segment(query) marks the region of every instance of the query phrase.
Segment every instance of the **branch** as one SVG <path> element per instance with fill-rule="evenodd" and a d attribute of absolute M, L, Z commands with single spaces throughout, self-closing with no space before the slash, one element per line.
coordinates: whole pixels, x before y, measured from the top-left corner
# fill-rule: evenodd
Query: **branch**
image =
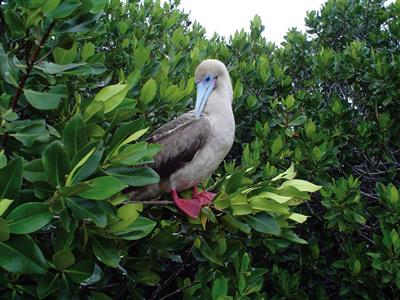
<path fill-rule="evenodd" d="M 168 278 L 163 284 L 158 287 L 156 291 L 154 291 L 150 299 L 151 300 L 155 300 L 158 294 L 170 284 L 172 280 L 174 280 L 185 267 L 186 266 L 190 256 L 193 246 L 187 250 L 185 258 L 179 268 L 177 268 L 173 275 Z"/>
<path fill-rule="evenodd" d="M 31 58 L 30 62 L 27 62 L 27 67 L 26 72 L 21 78 L 15 94 L 13 98 L 11 103 L 10 108 L 13 112 L 16 109 L 18 102 L 24 87 L 26 81 L 40 52 L 40 51 L 43 47 L 44 43 L 45 43 L 49 36 L 51 31 L 55 24 L 54 20 L 49 26 L 39 43 L 39 44 L 32 55 Z M 5 149 L 7 143 L 8 137 L 8 132 L 6 132 L 3 137 L 2 148 Z M 30 43 L 26 43 L 27 46 Z"/>
<path fill-rule="evenodd" d="M 173 292 L 172 292 L 161 298 L 158 300 L 164 300 L 172 296 L 181 292 L 186 289 L 191 287 L 199 283 L 200 282 L 194 281 L 193 283 L 189 284 L 189 285 L 178 289 Z"/>
<path fill-rule="evenodd" d="M 174 202 L 169 200 L 152 200 L 138 201 L 132 200 L 130 201 L 126 201 L 123 203 L 136 203 L 146 205 L 169 205 L 174 204 Z"/>
<path fill-rule="evenodd" d="M 55 21 L 53 21 L 48 28 L 42 38 L 39 44 L 36 48 L 34 52 L 31 57 L 31 59 L 27 66 L 26 72 L 22 77 L 20 81 L 18 86 L 17 91 L 12 100 L 11 108 L 13 111 L 16 107 L 22 91 L 24 87 L 26 79 L 27 79 L 40 52 L 44 44 L 48 38 L 52 29 L 55 25 Z"/>

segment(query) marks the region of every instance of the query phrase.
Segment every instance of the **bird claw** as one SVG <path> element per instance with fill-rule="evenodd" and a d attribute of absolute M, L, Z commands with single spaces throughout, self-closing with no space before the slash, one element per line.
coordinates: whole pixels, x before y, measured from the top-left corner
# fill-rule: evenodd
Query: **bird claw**
<path fill-rule="evenodd" d="M 186 199 L 180 198 L 175 190 L 171 190 L 172 197 L 176 205 L 181 210 L 187 215 L 192 218 L 197 218 L 200 212 L 202 206 L 205 206 L 210 204 L 214 198 L 216 194 L 214 193 L 204 191 L 199 193 L 198 193 L 196 188 L 193 192 L 192 199 Z"/>
<path fill-rule="evenodd" d="M 198 193 L 193 195 L 193 198 L 198 200 L 202 205 L 202 206 L 209 205 L 215 197 L 216 195 L 215 193 L 203 191 L 204 192 Z"/>

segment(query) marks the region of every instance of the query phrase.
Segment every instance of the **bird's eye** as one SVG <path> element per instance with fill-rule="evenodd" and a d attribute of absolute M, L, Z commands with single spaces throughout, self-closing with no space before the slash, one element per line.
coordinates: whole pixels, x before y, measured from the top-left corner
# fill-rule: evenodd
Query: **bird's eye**
<path fill-rule="evenodd" d="M 206 83 L 207 82 L 209 82 L 211 78 L 209 75 L 205 78 Z"/>

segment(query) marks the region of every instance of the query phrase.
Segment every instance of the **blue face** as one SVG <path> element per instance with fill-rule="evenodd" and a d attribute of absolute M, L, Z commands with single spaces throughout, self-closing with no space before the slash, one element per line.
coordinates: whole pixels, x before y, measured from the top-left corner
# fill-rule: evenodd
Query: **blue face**
<path fill-rule="evenodd" d="M 204 108 L 209 97 L 215 86 L 216 81 L 216 77 L 209 74 L 206 74 L 203 79 L 199 82 L 197 84 L 197 92 L 195 110 L 195 114 L 196 118 L 199 118 L 204 109 Z"/>

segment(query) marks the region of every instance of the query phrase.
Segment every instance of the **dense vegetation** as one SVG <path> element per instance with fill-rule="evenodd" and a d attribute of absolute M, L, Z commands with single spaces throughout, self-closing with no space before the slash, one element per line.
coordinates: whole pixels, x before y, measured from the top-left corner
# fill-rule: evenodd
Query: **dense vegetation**
<path fill-rule="evenodd" d="M 227 41 L 217 35 L 208 41 L 200 24 L 191 23 L 189 16 L 180 10 L 178 0 L 161 5 L 156 1 L 128 1 L 123 5 L 117 0 L 0 0 L 0 115 L 0 298 L 9 299 L 80 297 L 94 299 L 106 299 L 182 297 L 189 299 L 323 299 L 331 298 L 364 299 L 397 299 L 400 288 L 400 189 L 400 1 L 386 6 L 383 0 L 329 0 L 319 12 L 309 12 L 306 18 L 307 34 L 291 29 L 280 47 L 266 41 L 261 34 L 264 28 L 259 17 L 252 19 L 249 33 L 239 31 Z M 148 205 L 129 199 L 129 190 L 159 181 L 158 175 L 143 164 L 150 161 L 160 147 L 143 142 L 150 131 L 192 107 L 195 90 L 193 72 L 198 63 L 209 57 L 220 59 L 228 65 L 234 87 L 234 107 L 236 122 L 236 142 L 225 162 L 206 185 L 219 194 L 212 207 L 204 207 L 199 220 L 189 219 L 171 205 Z"/>

